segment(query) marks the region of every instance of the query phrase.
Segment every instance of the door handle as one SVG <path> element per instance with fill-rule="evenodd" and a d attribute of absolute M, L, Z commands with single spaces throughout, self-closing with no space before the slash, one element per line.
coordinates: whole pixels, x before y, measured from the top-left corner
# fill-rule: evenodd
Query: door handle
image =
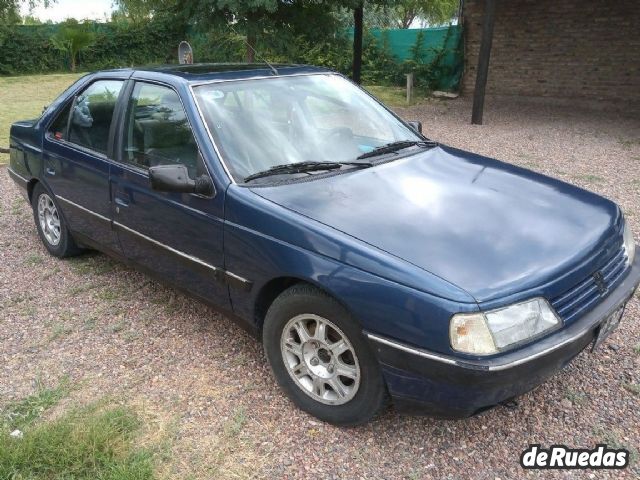
<path fill-rule="evenodd" d="M 117 206 L 125 207 L 125 208 L 129 206 L 129 202 L 119 197 L 115 197 L 115 202 Z"/>
<path fill-rule="evenodd" d="M 115 208 L 115 213 L 118 214 L 120 213 L 120 207 L 124 208 L 128 208 L 129 203 L 128 201 L 122 198 L 116 196 L 114 200 L 116 205 Z"/>
<path fill-rule="evenodd" d="M 46 168 L 45 169 L 45 173 L 51 176 L 55 176 L 56 172 L 55 169 L 51 168 L 52 167 L 48 167 Z"/>

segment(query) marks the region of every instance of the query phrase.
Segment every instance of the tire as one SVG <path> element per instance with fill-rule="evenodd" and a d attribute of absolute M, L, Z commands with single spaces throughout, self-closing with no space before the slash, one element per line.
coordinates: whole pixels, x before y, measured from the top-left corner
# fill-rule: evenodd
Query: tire
<path fill-rule="evenodd" d="M 387 391 L 378 362 L 362 334 L 360 327 L 345 308 L 329 295 L 308 284 L 297 284 L 284 291 L 271 305 L 264 320 L 263 341 L 266 355 L 277 382 L 285 392 L 299 408 L 324 421 L 338 426 L 353 426 L 367 422 L 380 412 L 387 402 Z"/>
<path fill-rule="evenodd" d="M 33 189 L 32 198 L 32 206 L 34 218 L 39 237 L 44 245 L 51 255 L 61 258 L 68 257 L 80 254 L 83 250 L 77 246 L 68 229 L 60 208 L 54 197 L 49 191 L 45 189 L 41 183 L 37 183 Z"/>

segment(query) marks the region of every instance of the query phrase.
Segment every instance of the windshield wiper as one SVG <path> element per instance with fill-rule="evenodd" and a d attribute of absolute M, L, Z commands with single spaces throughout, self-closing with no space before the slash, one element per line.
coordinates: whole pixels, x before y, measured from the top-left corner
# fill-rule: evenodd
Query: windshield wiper
<path fill-rule="evenodd" d="M 404 140 L 400 141 L 396 141 L 377 147 L 369 152 L 364 153 L 356 158 L 361 159 L 368 158 L 384 154 L 396 152 L 402 149 L 407 148 L 413 146 L 419 146 L 427 148 L 432 148 L 438 146 L 437 142 L 429 141 L 431 140 L 423 141 L 419 141 Z"/>
<path fill-rule="evenodd" d="M 373 164 L 369 162 L 329 162 L 306 161 L 287 164 L 277 165 L 266 170 L 254 173 L 244 178 L 244 183 L 256 179 L 274 175 L 303 173 L 315 171 L 328 170 L 333 170 L 341 168 L 342 166 L 349 165 L 363 168 L 372 166 Z"/>

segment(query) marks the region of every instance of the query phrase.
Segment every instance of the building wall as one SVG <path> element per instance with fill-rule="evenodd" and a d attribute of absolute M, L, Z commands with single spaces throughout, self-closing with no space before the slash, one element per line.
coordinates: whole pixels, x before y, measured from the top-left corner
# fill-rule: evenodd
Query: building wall
<path fill-rule="evenodd" d="M 604 100 L 613 103 L 640 105 L 640 0 L 496 0 L 496 14 L 487 93 L 547 97 L 579 98 L 593 100 Z M 465 72 L 462 84 L 463 93 L 471 94 L 474 88 L 485 0 L 464 0 L 465 56 Z"/>

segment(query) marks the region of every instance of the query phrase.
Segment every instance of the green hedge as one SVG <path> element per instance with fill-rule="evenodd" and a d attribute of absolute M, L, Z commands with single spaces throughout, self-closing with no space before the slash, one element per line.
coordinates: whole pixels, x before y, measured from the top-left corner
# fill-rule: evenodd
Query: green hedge
<path fill-rule="evenodd" d="M 171 63 L 177 61 L 177 47 L 180 41 L 186 39 L 193 45 L 195 62 L 244 62 L 246 51 L 244 37 L 226 28 L 211 28 L 206 32 L 184 26 L 169 18 L 156 18 L 145 22 L 116 22 L 90 25 L 96 36 L 94 44 L 80 54 L 78 69 L 88 71 L 109 68 Z M 365 34 L 363 53 L 362 79 L 364 83 L 402 85 L 405 81 L 405 73 L 414 72 L 416 84 L 432 89 L 455 89 L 459 81 L 462 64 L 459 26 L 435 31 L 399 32 L 372 31 Z M 352 59 L 352 40 L 349 31 L 334 34 L 300 33 L 291 29 L 281 28 L 276 30 L 266 30 L 259 36 L 257 50 L 272 62 L 310 64 L 324 66 L 346 74 L 350 74 Z M 63 71 L 69 70 L 69 61 L 65 54 L 54 48 L 49 38 L 57 32 L 58 25 L 40 25 L 36 26 L 0 26 L 0 75 L 9 75 Z M 395 35 L 415 36 L 415 43 L 405 41 L 403 56 L 398 56 Z M 424 39 L 436 35 L 436 41 Z"/>
<path fill-rule="evenodd" d="M 35 73 L 55 71 L 65 69 L 63 56 L 52 44 L 49 39 L 50 35 L 43 32 L 33 32 L 28 29 L 11 26 L 4 26 L 0 24 L 0 75 L 7 75 L 26 73 Z"/>
<path fill-rule="evenodd" d="M 184 37 L 184 28 L 169 20 L 157 19 L 152 21 L 137 23 L 122 22 L 103 24 L 92 24 L 91 29 L 97 34 L 94 44 L 86 50 L 80 53 L 79 68 L 83 70 L 92 70 L 159 63 L 168 63 L 177 58 L 177 46 Z M 57 25 L 48 25 L 20 26 L 0 26 L 0 75 L 8 75 L 64 71 L 69 69 L 69 59 L 61 52 L 53 47 L 50 38 L 56 31 Z"/>

